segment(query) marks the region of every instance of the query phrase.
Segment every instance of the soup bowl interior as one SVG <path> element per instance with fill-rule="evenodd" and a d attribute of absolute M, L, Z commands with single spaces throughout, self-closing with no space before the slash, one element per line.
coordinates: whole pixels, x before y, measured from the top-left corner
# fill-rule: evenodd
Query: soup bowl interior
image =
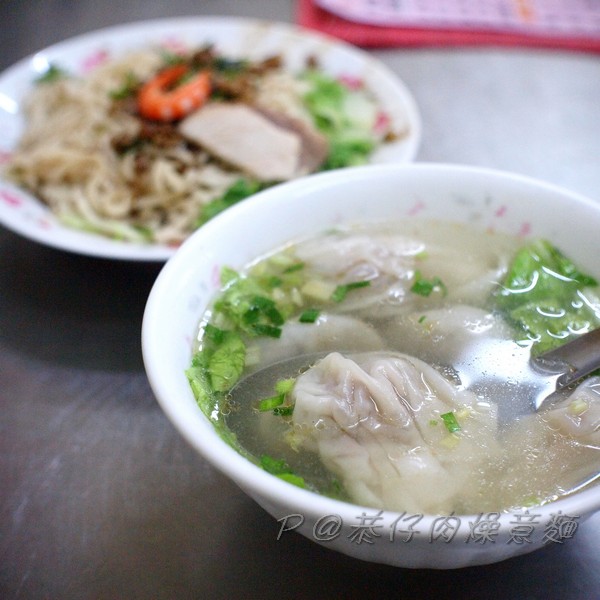
<path fill-rule="evenodd" d="M 513 174 L 455 165 L 416 164 L 403 166 L 369 166 L 315 175 L 271 188 L 219 215 L 191 236 L 166 264 L 155 283 L 147 302 L 142 331 L 142 344 L 145 367 L 158 403 L 182 435 L 202 456 L 234 482 L 274 517 L 273 537 L 299 532 L 315 542 L 359 559 L 410 568 L 451 568 L 492 563 L 537 549 L 554 541 L 549 531 L 567 538 L 577 525 L 600 508 L 600 485 L 522 513 L 484 513 L 468 515 L 424 515 L 381 511 L 324 497 L 280 480 L 248 461 L 223 441 L 197 405 L 184 372 L 189 366 L 200 319 L 219 287 L 219 272 L 225 266 L 239 269 L 257 257 L 293 239 L 345 223 L 424 218 L 470 224 L 527 238 L 544 236 L 566 252 L 580 267 L 599 277 L 596 236 L 600 226 L 600 204 L 550 185 Z M 527 539 L 515 539 L 515 531 L 527 532 Z"/>

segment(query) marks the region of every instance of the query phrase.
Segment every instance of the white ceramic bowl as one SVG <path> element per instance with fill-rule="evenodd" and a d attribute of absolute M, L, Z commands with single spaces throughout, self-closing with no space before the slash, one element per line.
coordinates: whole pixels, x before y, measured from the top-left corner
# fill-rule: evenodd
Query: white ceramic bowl
<path fill-rule="evenodd" d="M 418 216 L 466 222 L 515 234 L 547 237 L 566 251 L 580 267 L 600 277 L 597 259 L 597 233 L 600 229 L 600 204 L 559 188 L 516 175 L 462 166 L 417 164 L 401 166 L 372 166 L 315 175 L 267 190 L 223 213 L 194 234 L 164 266 L 150 294 L 143 322 L 142 341 L 145 364 L 150 383 L 163 410 L 185 438 L 202 456 L 236 483 L 280 522 L 274 524 L 274 534 L 292 535 L 292 529 L 332 549 L 365 560 L 405 567 L 450 568 L 491 563 L 531 551 L 553 541 L 547 530 L 562 515 L 561 535 L 568 537 L 574 527 L 600 508 L 600 485 L 551 504 L 531 510 L 527 518 L 503 513 L 491 528 L 489 536 L 472 537 L 471 533 L 483 532 L 496 515 L 461 515 L 445 521 L 433 516 L 405 515 L 362 507 L 326 498 L 286 483 L 253 465 L 222 441 L 195 402 L 184 373 L 191 359 L 193 339 L 201 316 L 217 288 L 219 268 L 225 264 L 238 269 L 257 256 L 297 236 L 317 232 L 340 222 Z M 510 541 L 519 524 L 533 527 L 525 543 Z"/>

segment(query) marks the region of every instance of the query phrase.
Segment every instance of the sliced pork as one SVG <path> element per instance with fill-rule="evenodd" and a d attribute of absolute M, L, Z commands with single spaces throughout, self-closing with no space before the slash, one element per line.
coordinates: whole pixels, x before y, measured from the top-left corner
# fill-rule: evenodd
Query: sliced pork
<path fill-rule="evenodd" d="M 327 151 L 326 141 L 319 141 L 317 132 L 309 135 L 307 128 L 292 124 L 282 116 L 278 123 L 273 117 L 242 103 L 225 103 L 215 102 L 206 105 L 179 123 L 179 130 L 183 136 L 204 148 L 222 160 L 238 168 L 257 180 L 269 182 L 287 180 L 315 169 L 325 158 Z"/>

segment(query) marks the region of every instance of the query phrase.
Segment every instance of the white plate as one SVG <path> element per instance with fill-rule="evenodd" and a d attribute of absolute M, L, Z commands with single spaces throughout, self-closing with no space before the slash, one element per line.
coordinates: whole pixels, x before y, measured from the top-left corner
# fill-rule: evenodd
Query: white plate
<path fill-rule="evenodd" d="M 363 79 L 366 85 L 377 97 L 383 109 L 388 112 L 396 129 L 409 128 L 407 136 L 380 149 L 371 159 L 376 163 L 405 163 L 414 159 L 420 142 L 421 128 L 420 116 L 412 95 L 394 73 L 367 54 L 351 46 L 325 36 L 280 23 L 233 18 L 211 17 L 191 17 L 148 21 L 117 26 L 84 34 L 49 47 L 21 61 L 0 75 L 0 162 L 7 160 L 23 131 L 22 101 L 31 88 L 35 78 L 46 71 L 50 63 L 55 63 L 73 73 L 84 75 L 100 63 L 136 49 L 158 44 L 170 46 L 198 47 L 211 42 L 219 52 L 229 56 L 255 59 L 280 52 L 291 69 L 300 69 L 308 55 L 316 55 L 324 71 L 336 76 L 346 76 Z M 172 255 L 176 248 L 159 244 L 145 245 L 116 241 L 93 234 L 67 228 L 57 221 L 44 204 L 20 189 L 0 179 L 0 223 L 17 233 L 40 243 L 67 251 L 104 258 L 143 261 L 164 261 Z"/>

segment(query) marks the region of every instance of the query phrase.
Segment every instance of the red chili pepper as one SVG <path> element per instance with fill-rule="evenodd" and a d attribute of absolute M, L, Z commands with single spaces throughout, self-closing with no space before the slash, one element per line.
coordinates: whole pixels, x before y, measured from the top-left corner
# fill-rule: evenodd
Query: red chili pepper
<path fill-rule="evenodd" d="M 180 119 L 200 107 L 207 99 L 211 93 L 210 75 L 208 71 L 202 71 L 193 76 L 190 80 L 178 86 L 171 87 L 189 71 L 188 65 L 178 65 L 166 69 L 160 72 L 152 79 L 143 85 L 138 94 L 138 108 L 141 115 L 152 120 L 169 121 Z"/>

